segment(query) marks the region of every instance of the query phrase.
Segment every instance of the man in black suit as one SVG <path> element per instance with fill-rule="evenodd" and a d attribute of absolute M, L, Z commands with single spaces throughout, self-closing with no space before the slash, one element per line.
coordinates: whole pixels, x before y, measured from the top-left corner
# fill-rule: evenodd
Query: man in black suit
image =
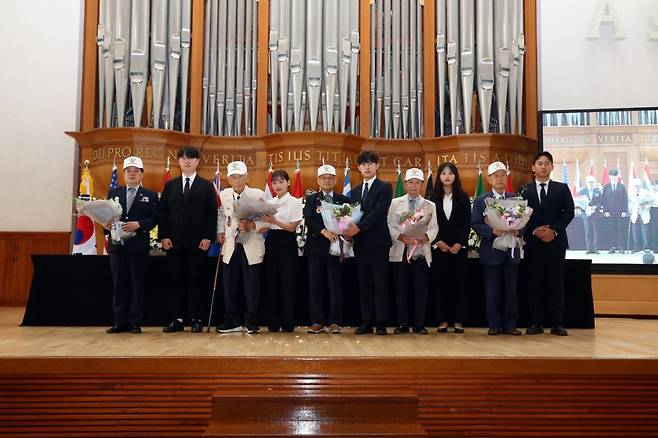
<path fill-rule="evenodd" d="M 330 243 L 338 240 L 339 236 L 326 229 L 320 211 L 322 201 L 340 205 L 351 202 L 348 197 L 334 192 L 336 181 L 336 169 L 330 165 L 323 165 L 318 168 L 317 179 L 320 189 L 317 193 L 307 196 L 303 212 L 308 233 L 304 249 L 304 254 L 308 262 L 309 288 L 309 313 L 312 324 L 307 331 L 314 334 L 323 333 L 327 330 L 331 333 L 340 333 L 343 317 L 342 313 L 343 308 L 342 267 L 338 256 L 329 254 Z M 323 310 L 325 284 L 328 284 L 330 307 L 327 319 Z"/>
<path fill-rule="evenodd" d="M 182 175 L 167 182 L 162 192 L 159 213 L 159 237 L 170 261 L 173 288 L 171 297 L 172 321 L 162 330 L 166 333 L 182 331 L 185 302 L 187 298 L 187 313 L 191 320 L 191 329 L 193 333 L 200 333 L 204 327 L 201 318 L 201 293 L 203 286 L 205 258 L 211 242 L 216 239 L 217 219 L 218 211 L 215 190 L 211 182 L 199 176 L 196 171 L 199 164 L 199 150 L 192 146 L 184 146 L 179 149 L 177 156 Z"/>
<path fill-rule="evenodd" d="M 113 297 L 114 325 L 106 330 L 110 334 L 129 331 L 133 333 L 141 333 L 140 326 L 143 314 L 145 268 L 149 249 L 149 231 L 156 225 L 158 201 L 157 194 L 141 186 L 144 170 L 141 158 L 132 156 L 125 159 L 123 165 L 125 185 L 108 191 L 108 199 L 118 198 L 122 208 L 122 214 L 118 224 L 123 232 L 136 234 L 125 240 L 120 240 L 120 236 L 116 232 L 111 234 L 118 239 L 109 238 L 108 250 L 113 281 Z M 104 227 L 109 230 L 112 224 L 108 224 Z"/>
<path fill-rule="evenodd" d="M 608 225 L 605 230 L 611 235 L 612 242 L 608 253 L 624 253 L 624 248 L 628 249 L 629 218 L 628 211 L 628 192 L 624 185 L 618 178 L 618 171 L 615 167 L 609 170 L 610 182 L 603 187 L 602 200 L 601 204 L 605 221 Z"/>
<path fill-rule="evenodd" d="M 565 302 L 564 283 L 565 257 L 568 244 L 566 229 L 574 217 L 574 201 L 568 185 L 550 180 L 550 174 L 553 169 L 553 157 L 548 151 L 542 151 L 534 155 L 532 169 L 535 175 L 535 180 L 522 188 L 522 197 L 528 200 L 528 206 L 534 210 L 526 227 L 525 236 L 529 286 L 528 291 L 531 323 L 525 334 L 532 335 L 543 333 L 544 313 L 545 303 L 548 299 L 549 313 L 549 320 L 552 326 L 551 333 L 560 336 L 567 336 L 567 331 L 563 326 L 564 300 Z M 547 286 L 546 295 L 544 290 Z"/>
<path fill-rule="evenodd" d="M 388 264 L 389 252 L 392 242 L 387 223 L 387 216 L 392 197 L 392 189 L 391 185 L 377 178 L 378 155 L 371 151 L 362 151 L 357 158 L 358 168 L 363 178 L 363 183 L 351 190 L 351 202 L 360 204 L 363 215 L 358 225 L 353 224 L 347 231 L 346 236 L 354 238 L 354 248 L 359 281 L 362 324 L 354 332 L 358 335 L 372 333 L 375 324 L 377 335 L 387 335 L 386 322 L 389 318 Z"/>

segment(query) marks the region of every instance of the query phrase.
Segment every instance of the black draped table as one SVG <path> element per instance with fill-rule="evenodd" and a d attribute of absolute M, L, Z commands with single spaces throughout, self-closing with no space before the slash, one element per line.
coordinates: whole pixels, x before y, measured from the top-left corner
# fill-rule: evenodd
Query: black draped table
<path fill-rule="evenodd" d="M 112 325 L 112 284 L 108 256 L 76 256 L 32 255 L 34 270 L 31 288 L 22 326 L 81 326 Z M 591 282 L 591 260 L 566 260 L 566 306 L 565 325 L 570 328 L 594 328 L 594 315 Z M 171 283 L 166 256 L 152 256 L 148 258 L 145 298 L 145 311 L 143 325 L 164 326 L 171 318 L 168 301 Z M 470 327 L 486 327 L 484 291 L 480 266 L 478 259 L 469 259 L 467 274 L 468 313 L 464 325 Z M 359 324 L 359 306 L 356 270 L 353 260 L 347 260 L 344 266 L 344 324 L 352 326 Z M 299 325 L 308 325 L 308 290 L 305 258 L 299 257 L 300 265 L 296 306 L 296 320 Z M 527 281 L 523 263 L 520 270 L 519 289 L 519 327 L 524 327 L 528 324 Z M 207 293 L 205 305 L 209 310 L 212 285 L 217 258 L 207 257 Z M 436 326 L 434 292 L 439 285 L 432 284 L 427 305 L 427 326 Z M 213 316 L 213 325 L 222 319 L 223 312 L 221 278 L 218 283 Z M 391 289 L 391 317 L 395 315 L 393 293 Z M 263 282 L 261 295 L 268 293 L 267 285 Z M 208 310 L 205 311 L 204 325 L 207 321 Z M 391 321 L 390 326 L 396 325 Z"/>

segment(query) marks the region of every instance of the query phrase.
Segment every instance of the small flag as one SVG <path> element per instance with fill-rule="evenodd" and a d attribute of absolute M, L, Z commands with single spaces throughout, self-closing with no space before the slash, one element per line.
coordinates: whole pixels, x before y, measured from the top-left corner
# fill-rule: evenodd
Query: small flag
<path fill-rule="evenodd" d="M 429 200 L 432 200 L 433 190 L 433 180 L 432 167 L 430 161 L 428 161 L 427 170 L 427 182 L 425 194 L 425 198 Z"/>
<path fill-rule="evenodd" d="M 164 189 L 165 184 L 169 181 L 170 177 L 170 162 L 169 155 L 167 158 L 165 172 L 164 172 L 159 192 L 158 191 L 158 196 L 160 196 Z"/>
<path fill-rule="evenodd" d="M 268 167 L 266 181 L 264 189 L 265 197 L 266 200 L 274 198 L 276 195 L 273 188 L 272 183 L 272 176 L 273 170 L 272 163 L 270 162 Z"/>
<path fill-rule="evenodd" d="M 485 193 L 484 183 L 482 174 L 481 165 L 479 161 L 478 160 L 477 170 L 478 174 L 475 192 L 474 197 L 476 198 L 481 195 Z"/>
<path fill-rule="evenodd" d="M 628 188 L 632 187 L 632 181 L 637 178 L 637 176 L 635 168 L 634 163 L 635 162 L 631 161 L 629 167 L 628 181 L 627 186 Z"/>
<path fill-rule="evenodd" d="M 302 180 L 300 162 L 298 159 L 296 162 L 295 177 L 294 184 L 293 182 L 292 196 L 299 199 L 303 197 Z"/>
<path fill-rule="evenodd" d="M 565 161 L 563 159 L 562 174 L 562 183 L 566 184 L 568 187 L 569 183 L 568 168 Z"/>
<path fill-rule="evenodd" d="M 109 190 L 112 190 L 118 187 L 118 169 L 116 164 L 116 160 L 115 158 L 112 169 L 110 182 L 109 186 Z"/>
<path fill-rule="evenodd" d="M 80 185 L 79 188 L 79 193 L 80 197 L 91 199 L 93 196 L 93 181 L 90 172 L 88 168 L 88 163 L 86 160 L 85 166 L 82 172 Z"/>
<path fill-rule="evenodd" d="M 572 192 L 573 196 L 577 196 L 579 192 L 581 189 L 580 172 L 579 167 L 579 161 L 577 158 L 575 168 L 574 184 L 572 188 Z"/>
<path fill-rule="evenodd" d="M 506 172 L 507 176 L 506 181 L 505 191 L 509 193 L 514 193 L 514 192 L 511 180 L 511 173 L 508 162 L 506 162 Z"/>
<path fill-rule="evenodd" d="M 399 163 L 397 166 L 397 177 L 396 190 L 395 197 L 399 197 L 404 195 L 404 188 L 402 180 L 402 173 Z"/>
<path fill-rule="evenodd" d="M 342 194 L 348 197 L 350 197 L 351 192 L 350 173 L 349 160 L 350 159 L 346 158 L 344 174 L 344 182 L 343 187 Z"/>
<path fill-rule="evenodd" d="M 590 164 L 589 175 L 595 177 L 594 160 L 592 159 L 590 159 Z"/>
<path fill-rule="evenodd" d="M 607 164 L 607 159 L 604 159 L 604 164 L 602 176 L 601 180 L 601 184 L 604 186 L 611 183 Z"/>
<path fill-rule="evenodd" d="M 96 242 L 95 227 L 91 218 L 83 215 L 78 215 L 77 217 L 75 229 L 73 233 L 73 243 L 72 254 L 89 255 L 97 255 Z M 79 189 L 79 197 L 82 199 L 91 200 L 93 196 L 93 181 L 88 167 L 89 161 L 85 161 L 85 165 L 82 171 Z"/>
<path fill-rule="evenodd" d="M 215 192 L 216 198 L 217 208 L 221 208 L 221 201 L 220 197 L 221 187 L 220 173 L 219 166 L 219 161 L 217 161 L 215 174 L 214 175 L 213 184 Z"/>
<path fill-rule="evenodd" d="M 643 172 L 643 184 L 645 189 L 653 193 L 654 192 L 653 187 L 651 181 L 651 176 L 649 168 L 648 159 L 649 158 L 645 157 L 645 164 Z"/>
<path fill-rule="evenodd" d="M 618 156 L 617 158 L 617 168 L 618 172 L 617 179 L 617 183 L 623 183 L 623 179 L 621 169 L 620 160 Z"/>

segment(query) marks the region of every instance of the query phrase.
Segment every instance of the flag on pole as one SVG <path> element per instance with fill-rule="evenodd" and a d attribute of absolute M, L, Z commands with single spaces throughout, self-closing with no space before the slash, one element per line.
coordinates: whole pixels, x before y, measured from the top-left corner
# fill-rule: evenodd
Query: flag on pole
<path fill-rule="evenodd" d="M 565 161 L 563 159 L 562 174 L 562 183 L 566 184 L 568 187 L 569 185 L 568 168 Z"/>
<path fill-rule="evenodd" d="M 91 255 L 97 255 L 96 242 L 95 227 L 92 219 L 87 216 L 82 215 L 78 215 L 74 232 L 72 254 Z M 93 196 L 93 181 L 88 167 L 89 161 L 86 160 L 82 171 L 79 189 L 79 197 L 82 199 L 91 200 Z"/>
<path fill-rule="evenodd" d="M 221 208 L 221 197 L 220 199 L 221 185 L 220 173 L 219 164 L 219 160 L 217 160 L 216 165 L 216 170 L 214 175 L 213 184 L 215 192 L 216 198 L 217 208 Z"/>
<path fill-rule="evenodd" d="M 509 193 L 514 193 L 514 192 L 511 180 L 511 173 L 508 162 L 506 162 L 506 172 L 507 176 L 506 181 L 505 191 Z"/>
<path fill-rule="evenodd" d="M 633 161 L 631 161 L 629 165 L 629 170 L 627 187 L 630 188 L 632 185 L 632 180 L 637 178 L 637 175 Z"/>
<path fill-rule="evenodd" d="M 427 170 L 427 182 L 425 194 L 425 198 L 429 200 L 432 200 L 433 190 L 433 180 L 432 167 L 430 161 L 428 161 Z"/>
<path fill-rule="evenodd" d="M 478 161 L 477 170 L 478 173 L 476 187 L 474 195 L 474 199 L 481 195 L 485 194 L 485 190 L 480 161 Z"/>
<path fill-rule="evenodd" d="M 303 197 L 302 180 L 300 164 L 299 160 L 296 161 L 295 177 L 294 184 L 293 182 L 292 196 L 299 199 Z"/>
<path fill-rule="evenodd" d="M 110 182 L 109 186 L 109 190 L 112 190 L 118 187 L 118 169 L 116 164 L 116 160 L 115 158 L 112 169 Z"/>
<path fill-rule="evenodd" d="M 575 166 L 575 169 L 574 184 L 572 187 L 572 192 L 573 196 L 577 196 L 579 192 L 581 189 L 580 172 L 579 167 L 579 161 L 577 158 Z"/>
<path fill-rule="evenodd" d="M 350 197 L 351 193 L 350 170 L 349 164 L 349 160 L 350 159 L 346 158 L 344 174 L 344 182 L 343 187 L 342 194 L 348 197 Z"/>
<path fill-rule="evenodd" d="M 402 180 L 402 173 L 401 168 L 399 163 L 397 166 L 397 177 L 396 188 L 395 197 L 399 197 L 404 195 L 404 188 Z"/>
<path fill-rule="evenodd" d="M 617 169 L 618 173 L 617 178 L 617 183 L 623 183 L 623 178 L 621 170 L 620 160 L 618 156 L 617 158 Z"/>
<path fill-rule="evenodd" d="M 590 164 L 589 175 L 595 177 L 594 160 L 592 159 L 590 159 Z"/>
<path fill-rule="evenodd" d="M 276 195 L 273 188 L 272 183 L 272 179 L 273 167 L 271 162 L 270 162 L 268 167 L 265 186 L 264 189 L 265 196 L 265 200 L 273 199 Z"/>
<path fill-rule="evenodd" d="M 158 191 L 158 196 L 160 196 L 164 189 L 165 184 L 169 181 L 170 177 L 170 160 L 168 155 L 166 162 L 166 167 L 163 176 L 159 192 Z"/>
<path fill-rule="evenodd" d="M 649 158 L 645 157 L 645 163 L 643 173 L 643 182 L 644 188 L 653 193 L 654 192 L 653 187 L 651 181 L 651 176 L 649 168 L 648 159 Z"/>
<path fill-rule="evenodd" d="M 603 172 L 601 180 L 601 184 L 604 186 L 607 184 L 611 183 L 610 179 L 609 174 L 607 163 L 607 159 L 604 159 L 604 163 Z"/>

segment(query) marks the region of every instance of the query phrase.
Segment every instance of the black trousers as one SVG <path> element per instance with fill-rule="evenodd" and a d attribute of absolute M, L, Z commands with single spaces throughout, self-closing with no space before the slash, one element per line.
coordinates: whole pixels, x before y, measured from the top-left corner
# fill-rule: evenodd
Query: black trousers
<path fill-rule="evenodd" d="M 525 252 L 527 266 L 528 290 L 528 295 L 531 323 L 541 325 L 547 322 L 552 326 L 562 325 L 565 305 L 565 291 L 564 287 L 565 267 L 565 250 L 559 251 L 550 251 L 540 248 Z M 546 306 L 548 306 L 548 313 L 545 322 Z"/>
<path fill-rule="evenodd" d="M 606 218 L 605 224 L 608 224 L 607 232 L 609 232 L 611 237 L 611 246 L 617 249 L 626 250 L 630 249 L 629 246 L 629 217 L 612 217 Z"/>
<path fill-rule="evenodd" d="M 334 324 L 341 325 L 343 318 L 343 307 L 342 266 L 338 257 L 327 254 L 321 255 L 313 255 L 307 256 L 308 264 L 309 292 L 309 313 L 311 324 L 327 325 Z M 329 294 L 329 312 L 328 317 L 325 317 L 324 303 L 327 289 Z"/>
<path fill-rule="evenodd" d="M 425 323 L 430 272 L 430 268 L 424 258 L 417 258 L 407 262 L 405 249 L 402 262 L 394 262 L 390 263 L 393 273 L 395 292 L 397 325 L 401 327 L 410 327 L 409 297 L 411 293 L 413 296 L 413 327 L 418 328 L 423 328 Z"/>
<path fill-rule="evenodd" d="M 584 213 L 582 217 L 586 246 L 586 251 L 594 251 L 598 250 L 598 228 L 599 216 L 593 215 L 588 217 Z"/>
<path fill-rule="evenodd" d="M 249 327 L 254 327 L 258 326 L 258 312 L 260 289 L 261 263 L 252 265 L 249 265 L 244 248 L 242 244 L 236 244 L 235 248 L 229 263 L 223 265 L 223 281 L 225 308 L 225 321 L 237 325 L 243 325 L 243 321 Z M 243 289 L 246 300 L 246 311 L 243 318 L 240 311 L 240 293 Z"/>
<path fill-rule="evenodd" d="M 500 329 L 515 329 L 517 325 L 518 315 L 518 273 L 519 265 L 505 260 L 502 265 L 481 265 L 485 287 L 486 305 L 486 314 L 489 328 Z"/>
<path fill-rule="evenodd" d="M 202 319 L 206 315 L 201 315 L 201 301 L 202 291 L 206 288 L 205 277 L 205 270 L 207 251 L 203 251 L 197 248 L 193 248 L 175 247 L 167 252 L 168 261 L 173 278 L 173 287 L 171 291 L 170 303 L 172 314 L 172 319 L 187 317 L 193 319 Z"/>
<path fill-rule="evenodd" d="M 267 286 L 263 291 L 266 323 L 270 329 L 289 328 L 294 328 L 294 315 L 295 297 L 297 289 L 297 280 L 299 259 L 295 233 L 282 230 L 269 230 L 265 243 L 266 252 L 264 261 L 266 282 Z"/>
<path fill-rule="evenodd" d="M 110 264 L 113 281 L 113 299 L 114 325 L 131 324 L 139 325 L 142 321 L 144 305 L 144 286 L 145 270 L 147 258 L 147 254 L 137 254 L 121 251 L 110 253 Z"/>
<path fill-rule="evenodd" d="M 384 327 L 389 318 L 388 264 L 389 252 L 389 247 L 372 248 L 365 250 L 360 250 L 355 245 L 355 252 L 360 294 L 360 305 L 362 321 L 362 325 L 371 326 L 376 325 L 379 327 Z"/>
<path fill-rule="evenodd" d="M 466 317 L 467 296 L 466 291 L 466 273 L 468 258 L 467 250 L 464 248 L 455 255 L 448 252 L 445 253 L 439 250 L 432 250 L 432 284 L 435 291 L 435 297 L 436 313 L 438 322 L 460 323 L 464 321 Z"/>

